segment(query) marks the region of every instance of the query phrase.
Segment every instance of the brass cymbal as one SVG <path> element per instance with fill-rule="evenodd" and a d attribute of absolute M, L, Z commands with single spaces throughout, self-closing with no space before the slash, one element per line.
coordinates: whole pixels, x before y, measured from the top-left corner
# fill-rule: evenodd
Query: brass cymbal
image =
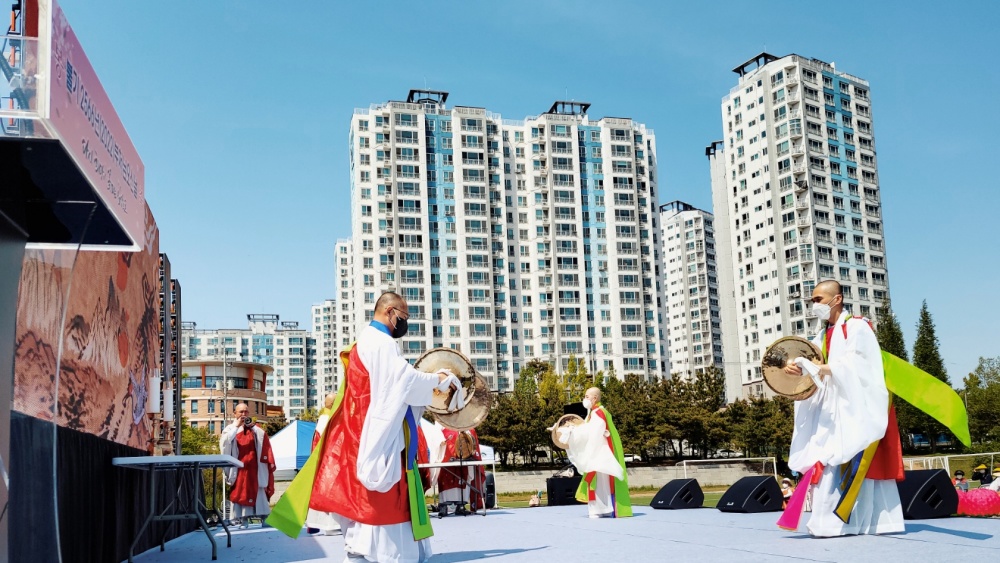
<path fill-rule="evenodd" d="M 815 363 L 823 363 L 823 357 L 819 347 L 810 341 L 798 336 L 789 336 L 777 339 L 767 350 L 762 359 L 762 374 L 765 383 L 776 393 L 794 400 L 802 400 L 810 397 L 815 393 L 816 387 L 812 378 L 805 374 L 800 376 L 787 374 L 784 369 L 789 360 L 793 360 L 798 357 L 803 357 Z"/>

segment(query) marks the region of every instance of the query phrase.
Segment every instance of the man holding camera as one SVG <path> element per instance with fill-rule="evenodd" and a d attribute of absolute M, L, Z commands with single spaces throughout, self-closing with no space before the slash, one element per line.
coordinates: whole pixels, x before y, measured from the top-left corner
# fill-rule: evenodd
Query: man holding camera
<path fill-rule="evenodd" d="M 235 518 L 239 520 L 241 527 L 247 527 L 246 517 L 255 516 L 267 516 L 270 512 L 269 499 L 274 493 L 274 472 L 276 468 L 270 443 L 267 434 L 256 425 L 249 415 L 249 407 L 242 403 L 235 407 L 235 417 L 232 423 L 223 430 L 220 441 L 220 450 L 222 454 L 231 456 L 243 462 L 243 468 L 226 468 L 227 483 L 231 488 L 230 499 L 232 503 Z"/>

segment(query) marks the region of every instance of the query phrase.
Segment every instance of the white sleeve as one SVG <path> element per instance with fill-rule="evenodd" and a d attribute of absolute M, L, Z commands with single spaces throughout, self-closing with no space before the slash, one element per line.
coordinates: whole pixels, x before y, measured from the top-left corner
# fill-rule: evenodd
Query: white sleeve
<path fill-rule="evenodd" d="M 582 474 L 597 472 L 611 475 L 618 479 L 623 478 L 623 471 L 607 442 L 608 438 L 604 434 L 607 429 L 606 422 L 600 416 L 592 415 L 589 421 L 575 427 L 569 435 L 567 453 L 570 460 Z"/>
<path fill-rule="evenodd" d="M 870 444 L 884 436 L 888 419 L 888 393 L 885 383 L 880 349 L 871 327 L 863 320 L 853 319 L 848 321 L 848 336 L 843 348 L 829 364 L 832 375 L 825 378 L 826 387 L 818 390 L 812 397 L 795 403 L 794 429 L 789 459 L 789 468 L 803 473 L 817 462 L 827 465 L 837 465 L 847 462 Z"/>
<path fill-rule="evenodd" d="M 232 451 L 235 438 L 239 426 L 233 423 L 223 429 L 220 438 L 220 453 L 223 455 L 230 455 L 238 458 L 238 452 Z M 223 469 L 227 485 L 232 485 L 235 481 L 237 472 L 237 468 L 233 467 L 227 467 Z"/>
<path fill-rule="evenodd" d="M 413 368 L 399 352 L 394 341 L 375 329 L 369 328 L 358 341 L 358 355 L 369 374 L 371 389 L 371 400 L 360 438 L 357 465 L 357 475 L 360 482 L 371 491 L 386 492 L 399 481 L 402 471 L 401 454 L 405 446 L 402 425 L 407 409 L 412 408 L 415 419 L 419 420 L 424 406 L 430 403 L 439 380 L 436 375 L 423 373 Z"/>
<path fill-rule="evenodd" d="M 220 436 L 220 453 L 224 455 L 230 455 L 229 450 L 235 437 L 238 427 L 234 424 L 230 424 L 223 429 Z"/>

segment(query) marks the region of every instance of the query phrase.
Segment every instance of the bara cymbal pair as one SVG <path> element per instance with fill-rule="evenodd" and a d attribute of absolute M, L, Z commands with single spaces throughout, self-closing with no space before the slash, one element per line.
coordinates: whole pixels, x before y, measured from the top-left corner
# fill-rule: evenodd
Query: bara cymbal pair
<path fill-rule="evenodd" d="M 446 392 L 435 390 L 431 404 L 426 408 L 442 426 L 455 430 L 463 431 L 475 428 L 485 420 L 492 406 L 492 398 L 487 380 L 479 374 L 467 357 L 455 350 L 448 348 L 436 348 L 426 352 L 418 358 L 413 367 L 421 371 L 431 373 L 446 369 L 458 377 L 465 392 L 465 407 L 451 412 L 448 407 L 457 390 L 451 388 Z"/>
<path fill-rule="evenodd" d="M 776 340 L 766 351 L 762 360 L 762 373 L 764 381 L 775 393 L 797 401 L 809 398 L 816 392 L 816 386 L 812 378 L 807 375 L 792 375 L 785 373 L 784 369 L 790 360 L 800 357 L 805 358 L 815 363 L 820 363 L 824 362 L 821 350 L 814 343 L 799 336 L 788 336 Z"/>

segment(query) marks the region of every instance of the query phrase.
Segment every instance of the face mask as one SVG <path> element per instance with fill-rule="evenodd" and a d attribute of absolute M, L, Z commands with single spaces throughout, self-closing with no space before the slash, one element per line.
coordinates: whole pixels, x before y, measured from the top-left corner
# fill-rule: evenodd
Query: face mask
<path fill-rule="evenodd" d="M 831 309 L 830 305 L 826 304 L 818 303 L 814 303 L 812 307 L 812 313 L 817 317 L 823 320 L 828 320 L 831 313 Z"/>
<path fill-rule="evenodd" d="M 404 337 L 408 330 L 408 319 L 400 318 L 397 313 L 396 318 L 396 323 L 391 333 L 391 335 L 394 339 L 398 339 Z"/>
<path fill-rule="evenodd" d="M 591 400 L 589 398 L 585 398 L 582 402 L 583 405 L 587 410 L 591 410 L 593 405 Z"/>

